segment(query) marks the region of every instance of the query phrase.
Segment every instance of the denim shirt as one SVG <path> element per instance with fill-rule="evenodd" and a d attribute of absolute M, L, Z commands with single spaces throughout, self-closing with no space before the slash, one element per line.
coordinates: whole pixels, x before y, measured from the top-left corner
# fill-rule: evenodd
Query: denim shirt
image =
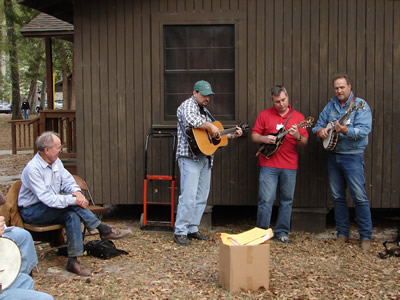
<path fill-rule="evenodd" d="M 333 152 L 343 154 L 362 154 L 368 144 L 368 135 L 371 131 L 372 127 L 372 117 L 370 108 L 366 102 L 366 101 L 360 98 L 356 98 L 353 107 L 361 101 L 364 101 L 364 109 L 354 110 L 345 122 L 348 129 L 348 134 L 346 135 L 340 133 L 337 144 Z M 336 96 L 332 98 L 322 111 L 316 124 L 312 130 L 314 134 L 321 128 L 325 128 L 328 123 L 332 121 L 337 121 L 343 117 L 348 109 L 351 101 L 354 95 L 351 93 L 348 100 L 342 108 L 339 101 Z"/>
<path fill-rule="evenodd" d="M 75 205 L 76 198 L 70 194 L 81 190 L 80 188 L 76 183 L 73 177 L 64 167 L 59 157 L 55 162 L 50 165 L 37 153 L 36 154 L 23 170 L 21 178 L 22 184 L 18 199 L 18 207 L 29 207 L 41 201 L 47 206 L 55 208 L 64 208 L 71 205 Z"/>

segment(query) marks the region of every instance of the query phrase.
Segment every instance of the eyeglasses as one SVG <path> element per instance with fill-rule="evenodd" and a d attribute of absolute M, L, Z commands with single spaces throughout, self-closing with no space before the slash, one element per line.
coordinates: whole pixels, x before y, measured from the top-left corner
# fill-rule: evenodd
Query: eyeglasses
<path fill-rule="evenodd" d="M 60 153 L 62 153 L 63 152 L 62 147 L 63 146 L 58 146 L 60 147 L 47 147 L 55 150 L 56 150 Z"/>

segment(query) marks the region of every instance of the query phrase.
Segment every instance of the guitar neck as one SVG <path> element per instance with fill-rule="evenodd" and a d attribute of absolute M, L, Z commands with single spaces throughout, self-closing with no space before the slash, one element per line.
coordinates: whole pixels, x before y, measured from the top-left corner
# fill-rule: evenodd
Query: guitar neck
<path fill-rule="evenodd" d="M 231 128 L 220 131 L 220 136 L 222 136 L 232 133 L 236 132 L 236 127 L 232 127 L 234 128 Z"/>
<path fill-rule="evenodd" d="M 281 133 L 277 135 L 277 139 L 280 139 L 287 135 L 289 132 L 289 130 L 285 130 L 287 131 L 284 131 Z M 303 126 L 305 125 L 301 123 L 295 126 L 299 127 L 298 128 Z"/>
<path fill-rule="evenodd" d="M 343 125 L 343 124 L 347 119 L 349 117 L 353 110 L 351 109 L 352 110 L 348 110 L 343 117 L 339 120 L 339 124 Z"/>

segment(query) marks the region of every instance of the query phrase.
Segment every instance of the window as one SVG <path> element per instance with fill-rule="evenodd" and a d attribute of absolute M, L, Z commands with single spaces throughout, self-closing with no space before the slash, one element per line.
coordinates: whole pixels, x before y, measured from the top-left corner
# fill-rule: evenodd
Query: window
<path fill-rule="evenodd" d="M 217 120 L 235 120 L 235 52 L 234 25 L 164 25 L 164 93 L 165 97 L 164 116 L 165 120 L 176 120 L 176 108 L 192 94 L 194 83 L 199 80 L 206 80 L 210 83 L 215 94 L 208 107 Z"/>

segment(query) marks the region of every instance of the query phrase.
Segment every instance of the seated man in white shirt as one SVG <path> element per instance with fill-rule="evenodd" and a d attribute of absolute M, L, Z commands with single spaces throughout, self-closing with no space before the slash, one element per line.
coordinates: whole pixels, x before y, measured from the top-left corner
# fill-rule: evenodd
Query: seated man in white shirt
<path fill-rule="evenodd" d="M 62 149 L 60 138 L 55 132 L 44 132 L 36 141 L 38 152 L 23 170 L 21 178 L 22 184 L 18 200 L 18 204 L 21 216 L 24 222 L 32 224 L 65 224 L 66 231 L 68 259 L 67 270 L 82 276 L 90 276 L 90 271 L 78 263 L 77 257 L 83 255 L 83 240 L 81 228 L 81 221 L 91 231 L 95 229 L 99 231 L 101 239 L 119 239 L 131 234 L 131 230 L 124 230 L 113 228 L 103 223 L 88 209 L 88 201 L 81 192 L 73 177 L 64 167 L 58 156 Z"/>

